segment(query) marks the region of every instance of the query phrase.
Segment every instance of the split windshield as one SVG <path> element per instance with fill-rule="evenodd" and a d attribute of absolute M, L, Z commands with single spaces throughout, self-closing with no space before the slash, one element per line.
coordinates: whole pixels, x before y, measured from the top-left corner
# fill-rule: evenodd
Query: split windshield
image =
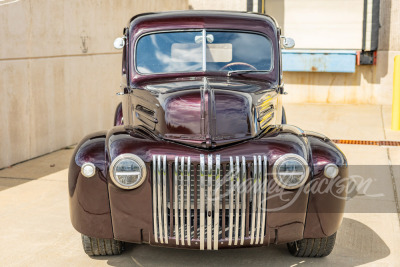
<path fill-rule="evenodd" d="M 272 64 L 272 45 L 270 40 L 266 37 L 259 34 L 243 32 L 221 31 L 212 31 L 201 30 L 197 31 L 187 31 L 155 33 L 146 35 L 140 38 L 136 47 L 136 67 L 138 72 L 143 74 L 162 73 L 190 72 L 205 71 L 223 71 L 227 72 L 232 71 L 270 71 Z"/>

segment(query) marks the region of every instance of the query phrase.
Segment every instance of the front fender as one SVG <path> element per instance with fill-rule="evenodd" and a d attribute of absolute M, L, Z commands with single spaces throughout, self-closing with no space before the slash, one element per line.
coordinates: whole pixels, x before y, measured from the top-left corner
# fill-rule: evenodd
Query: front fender
<path fill-rule="evenodd" d="M 346 193 L 348 170 L 348 166 L 346 157 L 336 145 L 326 137 L 322 135 L 306 131 L 312 152 L 313 170 L 313 179 L 310 185 L 309 192 L 310 190 L 306 222 L 304 233 L 304 238 L 320 238 L 329 236 L 335 233 L 339 228 L 342 222 L 346 199 Z M 332 180 L 324 176 L 324 166 L 329 163 L 336 164 L 339 168 L 339 173 L 337 177 Z"/>
<path fill-rule="evenodd" d="M 108 196 L 108 191 L 106 175 L 107 166 L 106 161 L 105 144 L 106 132 L 98 132 L 87 136 L 78 144 L 75 150 L 70 163 L 68 178 L 69 199 L 70 209 L 70 216 L 72 224 L 77 231 L 90 237 L 103 238 L 113 238 L 111 215 Z M 89 178 L 84 177 L 81 173 L 81 166 L 86 162 L 90 162 L 94 164 L 96 168 L 96 172 L 94 176 Z"/>

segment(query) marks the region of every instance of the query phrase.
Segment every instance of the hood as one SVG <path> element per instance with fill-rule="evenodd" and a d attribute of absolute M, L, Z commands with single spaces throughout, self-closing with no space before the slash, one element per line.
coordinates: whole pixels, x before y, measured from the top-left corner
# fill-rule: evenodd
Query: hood
<path fill-rule="evenodd" d="M 162 138 L 204 148 L 212 148 L 230 143 L 248 139 L 257 135 L 261 131 L 257 110 L 257 106 L 268 98 L 270 104 L 277 98 L 276 85 L 264 82 L 238 80 L 230 78 L 223 80 L 204 77 L 181 80 L 165 81 L 140 86 L 131 94 L 134 113 L 133 125 L 141 125 L 153 131 Z"/>

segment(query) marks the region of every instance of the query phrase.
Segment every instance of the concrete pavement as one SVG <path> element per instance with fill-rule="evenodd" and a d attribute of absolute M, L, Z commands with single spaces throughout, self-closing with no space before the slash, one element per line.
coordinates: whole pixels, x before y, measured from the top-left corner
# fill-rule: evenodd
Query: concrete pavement
<path fill-rule="evenodd" d="M 72 150 L 64 150 L 5 169 L 0 170 L 0 183 L 4 187 L 0 194 L 0 266 L 161 266 L 205 266 L 247 265 L 256 266 L 362 266 L 397 266 L 400 261 L 400 228 L 396 202 L 398 198 L 400 170 L 400 147 L 391 147 L 348 145 L 339 145 L 347 157 L 350 165 L 380 165 L 383 171 L 378 174 L 369 174 L 373 177 L 379 176 L 365 194 L 357 194 L 347 202 L 345 218 L 338 234 L 335 249 L 331 255 L 323 259 L 294 258 L 288 253 L 285 245 L 272 245 L 267 248 L 253 248 L 213 251 L 201 251 L 181 250 L 129 244 L 122 256 L 89 258 L 83 251 L 79 234 L 72 228 L 69 217 L 67 190 L 67 167 Z M 390 108 L 378 106 L 310 105 L 286 105 L 288 123 L 293 124 L 305 129 L 323 133 L 334 139 L 393 140 L 400 140 L 400 133 L 390 131 Z M 21 180 L 26 177 L 25 183 L 5 183 L 4 180 Z M 369 198 L 368 193 L 383 193 L 381 198 Z M 375 213 L 357 212 L 366 205 Z M 382 206 L 386 212 L 378 212 Z"/>

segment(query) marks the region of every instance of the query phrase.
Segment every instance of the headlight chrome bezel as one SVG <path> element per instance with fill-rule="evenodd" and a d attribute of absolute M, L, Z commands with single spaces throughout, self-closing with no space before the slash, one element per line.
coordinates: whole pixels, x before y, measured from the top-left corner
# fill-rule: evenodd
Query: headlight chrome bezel
<path fill-rule="evenodd" d="M 113 160 L 110 166 L 110 177 L 114 184 L 121 189 L 130 190 L 140 187 L 144 182 L 146 178 L 147 174 L 147 171 L 145 163 L 141 158 L 136 155 L 128 153 L 126 153 L 118 156 Z M 134 184 L 135 185 L 127 186 L 122 184 L 116 179 L 114 170 L 116 166 L 119 162 L 123 160 L 127 160 L 127 159 L 133 161 L 139 165 L 141 172 L 141 177 L 138 183 Z"/>
<path fill-rule="evenodd" d="M 275 161 L 274 165 L 273 166 L 273 177 L 276 183 L 281 187 L 285 189 L 296 189 L 300 187 L 305 184 L 309 176 L 310 169 L 308 164 L 304 158 L 299 155 L 291 153 L 289 153 L 283 155 Z M 292 186 L 285 184 L 284 184 L 278 176 L 278 170 L 281 165 L 288 160 L 294 160 L 299 162 L 304 168 L 304 172 L 303 177 L 300 183 L 297 184 Z"/>

